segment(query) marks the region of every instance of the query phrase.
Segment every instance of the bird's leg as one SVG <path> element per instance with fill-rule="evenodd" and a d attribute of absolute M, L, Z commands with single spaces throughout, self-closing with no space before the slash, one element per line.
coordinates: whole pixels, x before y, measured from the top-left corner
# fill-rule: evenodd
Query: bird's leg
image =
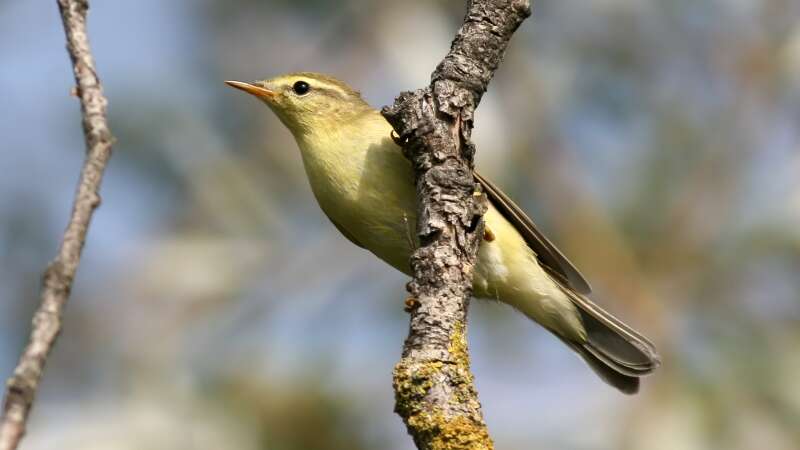
<path fill-rule="evenodd" d="M 390 134 L 390 136 L 395 143 L 396 144 L 401 147 L 403 147 L 407 140 L 408 139 L 401 136 L 394 130 L 392 130 Z"/>
<path fill-rule="evenodd" d="M 417 140 L 423 136 L 433 131 L 434 131 L 434 125 L 426 123 L 408 133 L 399 134 L 394 130 L 391 131 L 390 136 L 397 146 L 398 145 L 402 150 L 403 154 L 407 159 L 412 160 L 411 154 L 407 153 L 411 150 L 407 146 L 411 140 L 413 138 Z"/>
<path fill-rule="evenodd" d="M 483 240 L 490 242 L 494 241 L 496 239 L 496 235 L 492 231 L 486 222 L 484 220 L 484 227 Z M 486 202 L 487 200 L 484 193 L 478 189 L 473 194 L 474 197 L 484 197 L 480 200 Z"/>
<path fill-rule="evenodd" d="M 406 290 L 410 295 L 405 299 L 404 303 L 405 305 L 404 310 L 409 313 L 411 312 L 420 306 L 420 302 L 413 295 L 413 280 L 406 283 Z"/>
<path fill-rule="evenodd" d="M 404 303 L 405 305 L 404 310 L 409 313 L 411 312 L 420 306 L 420 301 L 415 298 L 411 296 L 407 297 Z"/>

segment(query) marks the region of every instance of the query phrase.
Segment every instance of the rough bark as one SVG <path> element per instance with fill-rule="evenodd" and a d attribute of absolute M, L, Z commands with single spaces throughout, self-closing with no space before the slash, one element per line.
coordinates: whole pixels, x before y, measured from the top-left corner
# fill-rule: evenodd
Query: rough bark
<path fill-rule="evenodd" d="M 471 372 L 466 338 L 467 312 L 477 251 L 483 235 L 482 215 L 486 209 L 485 197 L 477 193 L 472 173 L 475 148 L 470 139 L 474 112 L 504 54 L 512 34 L 531 13 L 528 0 L 473 0 L 468 3 L 468 11 L 447 55 L 432 74 L 430 87 L 412 92 L 401 93 L 392 106 L 385 107 L 382 112 L 398 134 L 398 141 L 414 165 L 418 202 L 418 230 L 420 247 L 410 259 L 415 279 L 409 283 L 410 328 L 401 359 L 394 369 L 395 410 L 402 418 L 418 449 L 492 449 L 493 445 L 483 418 Z"/>
<path fill-rule="evenodd" d="M 33 317 L 30 337 L 11 378 L 7 382 L 0 424 L 0 450 L 15 450 L 25 433 L 27 419 L 48 357 L 60 332 L 62 312 L 70 293 L 92 215 L 100 203 L 99 189 L 104 170 L 110 156 L 113 139 L 106 120 L 106 102 L 95 68 L 87 37 L 86 20 L 88 5 L 87 0 L 58 0 L 77 87 L 76 94 L 80 99 L 87 153 L 74 199 L 72 212 L 56 257 L 49 265 L 44 273 L 40 295 L 40 305 Z"/>

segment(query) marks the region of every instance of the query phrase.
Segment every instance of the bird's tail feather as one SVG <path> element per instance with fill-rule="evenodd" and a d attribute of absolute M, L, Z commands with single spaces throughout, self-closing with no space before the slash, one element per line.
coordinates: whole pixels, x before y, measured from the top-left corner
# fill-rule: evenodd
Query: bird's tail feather
<path fill-rule="evenodd" d="M 597 357 L 584 346 L 561 339 L 568 345 L 579 354 L 594 372 L 605 382 L 626 394 L 634 394 L 638 392 L 640 383 L 639 377 L 626 375 L 618 371 L 603 360 Z"/>
<path fill-rule="evenodd" d="M 603 380 L 625 393 L 631 394 L 638 391 L 639 377 L 649 374 L 660 365 L 660 360 L 654 346 L 649 340 L 591 301 L 583 295 L 564 289 L 578 310 L 586 332 L 586 341 L 582 343 L 574 342 L 567 342 L 589 365 Z"/>

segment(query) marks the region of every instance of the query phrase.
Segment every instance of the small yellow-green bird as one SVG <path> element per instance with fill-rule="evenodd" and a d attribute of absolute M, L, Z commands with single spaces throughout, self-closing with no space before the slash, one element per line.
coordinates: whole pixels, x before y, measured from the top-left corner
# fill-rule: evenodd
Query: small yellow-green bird
<path fill-rule="evenodd" d="M 391 136 L 392 128 L 380 113 L 363 100 L 358 92 L 336 78 L 316 73 L 300 72 L 251 83 L 227 81 L 228 85 L 251 94 L 266 103 L 296 139 L 312 190 L 322 210 L 345 237 L 402 272 L 410 274 L 410 256 L 415 245 L 416 203 L 412 166 Z M 651 373 L 660 363 L 653 343 L 586 298 L 590 291 L 589 284 L 567 259 L 537 228 L 527 215 L 496 186 L 476 172 L 474 177 L 488 195 L 490 205 L 484 217 L 486 226 L 495 239 L 485 239 L 480 246 L 474 274 L 474 293 L 476 297 L 499 300 L 512 306 L 543 326 L 580 355 L 601 378 L 624 393 L 636 393 L 639 387 L 639 377 Z"/>

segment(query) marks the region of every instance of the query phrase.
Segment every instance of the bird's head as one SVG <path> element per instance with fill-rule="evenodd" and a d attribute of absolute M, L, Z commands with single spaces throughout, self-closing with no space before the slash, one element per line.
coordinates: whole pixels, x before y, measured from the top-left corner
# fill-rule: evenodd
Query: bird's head
<path fill-rule="evenodd" d="M 343 82 L 326 75 L 308 72 L 300 72 L 280 76 L 270 79 L 248 83 L 236 81 L 226 81 L 227 84 L 257 97 L 268 105 L 295 136 L 303 136 L 312 131 L 333 131 L 373 109 L 361 98 L 360 94 Z"/>

